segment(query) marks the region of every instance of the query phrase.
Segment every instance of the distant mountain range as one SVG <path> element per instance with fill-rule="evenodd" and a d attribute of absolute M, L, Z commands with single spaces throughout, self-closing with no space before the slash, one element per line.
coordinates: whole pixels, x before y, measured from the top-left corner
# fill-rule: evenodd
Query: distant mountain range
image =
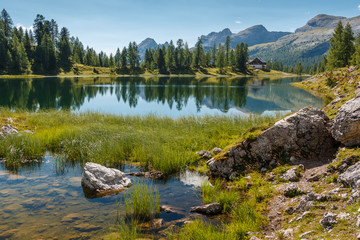
<path fill-rule="evenodd" d="M 243 42 L 248 44 L 250 58 L 260 57 L 268 61 L 281 61 L 284 65 L 293 66 L 299 61 L 306 65 L 317 63 L 321 58 L 329 49 L 329 41 L 333 33 L 334 29 L 340 20 L 345 24 L 350 23 L 355 34 L 360 33 L 360 16 L 350 18 L 320 14 L 309 20 L 306 25 L 297 29 L 294 33 L 288 32 L 269 31 L 262 25 L 256 25 L 246 29 L 237 33 L 232 33 L 230 29 L 226 28 L 219 32 L 212 32 L 206 35 L 201 36 L 205 50 L 212 48 L 213 44 L 225 43 L 227 36 L 230 36 L 231 42 L 231 47 L 235 48 L 236 44 Z M 147 48 L 155 48 L 162 45 L 157 43 L 154 39 L 148 38 L 139 44 L 139 49 L 142 59 Z"/>

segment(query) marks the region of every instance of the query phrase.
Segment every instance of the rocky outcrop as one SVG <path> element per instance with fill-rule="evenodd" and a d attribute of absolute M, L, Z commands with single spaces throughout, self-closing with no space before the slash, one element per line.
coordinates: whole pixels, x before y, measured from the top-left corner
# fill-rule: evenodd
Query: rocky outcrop
<path fill-rule="evenodd" d="M 85 166 L 82 175 L 81 184 L 85 192 L 85 196 L 91 198 L 100 197 L 109 194 L 121 191 L 131 186 L 131 181 L 124 173 L 117 169 L 109 168 L 100 165 L 95 163 L 88 162 Z"/>
<path fill-rule="evenodd" d="M 360 145 L 360 92 L 354 99 L 350 100 L 341 106 L 334 120 L 332 130 L 333 137 L 338 141 L 348 147 Z"/>
<path fill-rule="evenodd" d="M 207 215 L 215 215 L 221 213 L 222 209 L 219 203 L 210 203 L 205 205 L 193 207 L 191 208 L 191 212 L 196 212 L 201 213 Z"/>
<path fill-rule="evenodd" d="M 339 175 L 338 180 L 339 183 L 343 183 L 345 186 L 353 188 L 358 188 L 360 185 L 360 162 L 359 162 L 354 165 L 350 166 L 345 172 Z"/>
<path fill-rule="evenodd" d="M 247 140 L 230 149 L 226 154 L 219 159 L 213 158 L 208 161 L 209 168 L 212 176 L 221 176 L 227 178 L 235 171 L 246 169 L 248 166 L 261 168 L 262 167 L 268 167 L 271 161 L 294 161 L 294 159 L 301 161 L 305 160 L 310 161 L 319 161 L 331 159 L 336 151 L 336 142 L 332 137 L 330 131 L 331 125 L 329 119 L 323 111 L 315 108 L 304 108 L 296 113 L 276 122 L 274 126 L 261 133 L 255 140 Z"/>

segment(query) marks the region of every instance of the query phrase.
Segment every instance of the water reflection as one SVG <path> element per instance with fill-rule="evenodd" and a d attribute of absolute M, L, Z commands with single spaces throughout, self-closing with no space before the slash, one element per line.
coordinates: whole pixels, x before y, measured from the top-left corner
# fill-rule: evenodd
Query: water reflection
<path fill-rule="evenodd" d="M 152 113 L 174 117 L 179 116 L 217 113 L 240 112 L 262 113 L 266 111 L 295 111 L 307 105 L 322 106 L 321 100 L 298 88 L 293 87 L 288 83 L 300 80 L 295 78 L 280 79 L 234 78 L 171 78 L 167 77 L 157 78 L 124 77 L 120 78 L 56 78 L 34 79 L 0 79 L 0 106 L 7 107 L 14 109 L 19 108 L 34 111 L 41 109 L 63 109 L 78 112 L 91 111 L 118 114 L 142 115 Z"/>

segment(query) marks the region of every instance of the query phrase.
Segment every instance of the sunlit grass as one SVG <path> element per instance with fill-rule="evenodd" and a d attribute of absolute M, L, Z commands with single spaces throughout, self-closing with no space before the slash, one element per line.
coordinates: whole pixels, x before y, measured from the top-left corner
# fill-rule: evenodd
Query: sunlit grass
<path fill-rule="evenodd" d="M 125 210 L 127 218 L 131 219 L 140 220 L 148 220 L 154 217 L 155 214 L 159 213 L 160 209 L 160 200 L 159 191 L 154 186 L 141 183 L 134 183 L 131 189 L 131 193 L 125 194 L 124 198 L 125 204 Z"/>
<path fill-rule="evenodd" d="M 28 129 L 34 130 L 36 134 L 19 136 L 16 141 L 1 138 L 0 157 L 7 158 L 11 155 L 8 141 L 12 141 L 11 145 L 15 149 L 30 145 L 32 149 L 26 152 L 28 160 L 37 158 L 47 150 L 63 157 L 65 161 L 78 163 L 93 162 L 108 166 L 120 166 L 126 163 L 139 163 L 144 170 L 156 169 L 167 174 L 181 171 L 191 164 L 196 165 L 198 158 L 195 152 L 203 149 L 210 150 L 215 147 L 223 148 L 238 141 L 251 129 L 255 129 L 259 126 L 269 125 L 274 122 L 275 118 L 267 117 L 252 116 L 245 118 L 230 116 L 187 117 L 176 119 L 166 117 L 148 116 L 143 117 L 135 116 L 114 116 L 94 113 L 76 114 L 65 111 L 44 111 L 37 113 L 18 112 L 14 113 L 5 109 L 0 109 L 0 120 L 5 125 L 7 117 L 11 117 L 15 120 L 13 124 L 23 130 Z M 13 154 L 12 162 L 21 162 L 24 155 L 20 154 Z"/>

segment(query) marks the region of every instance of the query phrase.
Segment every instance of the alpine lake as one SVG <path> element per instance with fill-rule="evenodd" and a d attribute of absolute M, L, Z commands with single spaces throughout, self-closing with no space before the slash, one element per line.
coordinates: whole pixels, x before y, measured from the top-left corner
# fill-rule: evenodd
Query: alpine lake
<path fill-rule="evenodd" d="M 299 77 L 233 77 L 229 78 L 205 77 L 116 77 L 30 78 L 0 79 L 0 107 L 9 108 L 14 111 L 39 111 L 56 108 L 60 111 L 71 111 L 75 113 L 94 112 L 116 115 L 137 115 L 142 116 L 151 115 L 175 118 L 190 116 L 220 115 L 245 117 L 251 114 L 268 115 L 287 114 L 298 110 L 306 106 L 323 107 L 324 101 L 299 88 L 293 87 L 290 83 L 300 81 L 305 78 Z M 21 169 L 15 173 L 6 169 L 4 164 L 0 163 L 0 239 L 100 239 L 109 234 L 116 221 L 118 213 L 116 206 L 124 200 L 124 192 L 131 191 L 131 187 L 126 191 L 100 198 L 90 199 L 86 197 L 81 185 L 82 166 L 76 164 L 60 168 L 57 157 L 48 152 L 40 162 Z M 187 170 L 162 180 L 155 180 L 131 176 L 131 180 L 155 186 L 159 192 L 161 205 L 167 205 L 174 209 L 173 213 L 161 212 L 156 218 L 163 218 L 163 227 L 155 230 L 144 227 L 144 232 L 155 233 L 155 239 L 167 225 L 184 225 L 183 218 L 200 217 L 216 224 L 224 219 L 204 216 L 190 212 L 191 207 L 201 205 L 200 188 L 201 183 L 208 181 L 208 176 Z M 125 166 L 123 172 L 135 172 L 140 170 L 132 166 Z"/>

